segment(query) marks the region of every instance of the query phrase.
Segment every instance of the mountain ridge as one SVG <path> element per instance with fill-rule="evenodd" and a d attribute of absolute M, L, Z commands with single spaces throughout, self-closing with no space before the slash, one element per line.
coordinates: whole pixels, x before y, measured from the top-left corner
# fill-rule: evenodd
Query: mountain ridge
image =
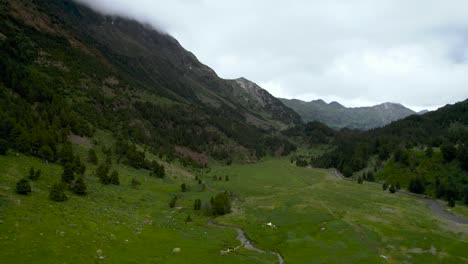
<path fill-rule="evenodd" d="M 366 130 L 387 125 L 392 122 L 406 117 L 410 115 L 416 114 L 416 112 L 398 103 L 385 102 L 374 106 L 366 107 L 346 107 L 335 101 L 328 103 L 320 99 L 314 100 L 307 102 L 297 99 L 285 99 L 281 98 L 280 100 L 286 105 L 298 113 L 305 122 L 318 121 L 336 129 L 346 128 Z"/>

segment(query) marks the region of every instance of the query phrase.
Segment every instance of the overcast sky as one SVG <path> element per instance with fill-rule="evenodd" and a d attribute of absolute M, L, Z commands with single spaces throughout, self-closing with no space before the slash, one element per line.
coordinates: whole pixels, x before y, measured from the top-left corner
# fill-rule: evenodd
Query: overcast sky
<path fill-rule="evenodd" d="M 245 77 L 257 83 L 277 97 L 294 98 L 308 101 L 321 98 L 328 102 L 337 101 L 347 106 L 358 106 L 371 105 L 389 101 L 401 103 L 416 110 L 431 109 L 468 98 L 468 1 L 464 0 L 329 0 L 325 1 L 297 0 L 284 1 L 274 0 L 78 0 L 90 4 L 104 13 L 127 16 L 150 24 L 176 37 L 185 48 L 191 51 L 204 63 L 211 67 L 223 78 Z"/>

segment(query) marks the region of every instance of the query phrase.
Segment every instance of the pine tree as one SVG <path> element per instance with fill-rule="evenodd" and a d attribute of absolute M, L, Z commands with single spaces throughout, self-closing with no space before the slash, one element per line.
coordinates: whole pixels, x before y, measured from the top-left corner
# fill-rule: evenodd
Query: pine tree
<path fill-rule="evenodd" d="M 110 176 L 110 180 L 109 178 L 110 184 L 116 185 L 120 185 L 119 175 L 117 171 L 113 171 Z"/>
<path fill-rule="evenodd" d="M 448 205 L 447 203 L 448 206 L 453 208 L 454 206 L 455 208 L 455 199 L 453 197 L 449 197 L 448 200 Z"/>
<path fill-rule="evenodd" d="M 194 203 L 194 210 L 197 211 L 201 209 L 201 207 L 202 203 L 200 199 L 196 199 Z"/>
<path fill-rule="evenodd" d="M 391 193 L 395 193 L 396 191 L 396 189 L 394 185 L 391 185 L 389 189 L 390 194 Z"/>
<path fill-rule="evenodd" d="M 186 184 L 184 183 L 182 184 L 181 184 L 180 188 L 181 186 L 181 192 L 186 192 L 187 190 Z"/>
<path fill-rule="evenodd" d="M 96 170 L 96 175 L 99 179 L 101 183 L 106 185 L 110 184 L 110 180 L 109 173 L 110 168 L 105 164 L 101 164 Z"/>
<path fill-rule="evenodd" d="M 49 198 L 53 201 L 60 202 L 65 201 L 68 199 L 65 193 L 64 192 L 64 187 L 62 183 L 57 183 L 52 186 L 52 187 L 49 194 Z"/>
<path fill-rule="evenodd" d="M 31 167 L 29 171 L 29 177 L 28 178 L 32 180 L 34 180 L 35 176 L 35 172 L 33 167 Z"/>
<path fill-rule="evenodd" d="M 174 196 L 169 203 L 170 208 L 174 208 L 176 204 L 178 198 L 176 197 L 178 196 Z"/>
<path fill-rule="evenodd" d="M 65 183 L 71 183 L 74 179 L 74 168 L 72 164 L 70 163 L 65 163 L 63 167 L 62 180 Z"/>
<path fill-rule="evenodd" d="M 31 187 L 27 179 L 21 179 L 21 180 L 17 182 L 16 187 L 16 193 L 23 195 L 29 195 L 27 194 L 31 193 Z"/>
<path fill-rule="evenodd" d="M 84 177 L 78 177 L 78 178 L 75 182 L 72 188 L 72 190 L 75 194 L 80 195 L 85 195 L 86 193 L 87 187 L 84 179 L 82 178 Z"/>

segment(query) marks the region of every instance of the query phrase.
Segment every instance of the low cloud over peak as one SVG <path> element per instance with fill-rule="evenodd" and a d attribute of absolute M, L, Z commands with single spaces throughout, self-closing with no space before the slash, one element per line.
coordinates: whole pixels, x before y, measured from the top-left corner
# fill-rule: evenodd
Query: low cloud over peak
<path fill-rule="evenodd" d="M 347 106 L 370 105 L 388 101 L 403 103 L 417 110 L 427 108 L 431 109 L 468 98 L 468 17 L 466 13 L 468 2 L 460 0 L 441 1 L 433 0 L 416 0 L 412 1 L 394 0 L 317 1 L 299 0 L 291 2 L 259 0 L 255 1 L 245 0 L 234 1 L 220 0 L 177 0 L 171 1 L 149 0 L 76 0 L 106 14 L 126 16 L 151 25 L 174 36 L 189 50 L 193 51 L 200 59 L 226 78 L 246 77 L 260 84 L 276 96 L 306 100 L 322 98 L 328 101 L 337 101 Z"/>

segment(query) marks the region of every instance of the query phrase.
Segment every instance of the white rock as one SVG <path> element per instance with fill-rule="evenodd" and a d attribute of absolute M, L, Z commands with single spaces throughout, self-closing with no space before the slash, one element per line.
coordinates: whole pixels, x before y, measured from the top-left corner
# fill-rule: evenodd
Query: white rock
<path fill-rule="evenodd" d="M 172 253 L 180 253 L 181 249 L 179 248 L 174 248 L 172 251 Z"/>

